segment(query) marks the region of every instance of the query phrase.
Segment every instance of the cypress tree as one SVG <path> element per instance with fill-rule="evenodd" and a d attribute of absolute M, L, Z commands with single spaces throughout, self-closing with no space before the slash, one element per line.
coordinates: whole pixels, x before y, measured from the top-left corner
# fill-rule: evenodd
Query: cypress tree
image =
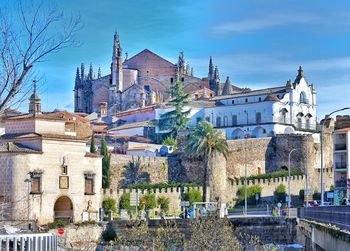
<path fill-rule="evenodd" d="M 90 153 L 96 153 L 95 141 L 94 134 L 94 132 L 92 135 L 90 147 Z"/>
<path fill-rule="evenodd" d="M 101 144 L 100 155 L 104 156 L 103 157 L 102 162 L 102 188 L 109 188 L 110 186 L 110 161 L 111 155 L 108 151 L 107 144 L 104 136 L 102 136 L 101 140 Z"/>

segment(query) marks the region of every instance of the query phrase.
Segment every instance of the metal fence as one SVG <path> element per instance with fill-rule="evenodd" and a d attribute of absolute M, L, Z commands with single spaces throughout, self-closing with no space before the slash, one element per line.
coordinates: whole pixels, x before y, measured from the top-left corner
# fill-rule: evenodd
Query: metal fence
<path fill-rule="evenodd" d="M 45 251 L 57 251 L 57 235 L 49 233 L 44 233 L 40 234 L 22 234 L 4 235 L 0 235 L 0 250 L 3 251 L 38 251 L 36 250 Z"/>
<path fill-rule="evenodd" d="M 350 206 L 325 206 L 321 207 L 303 208 L 298 208 L 298 218 L 304 219 L 311 220 L 318 222 L 334 225 L 342 229 L 345 229 L 350 231 Z"/>

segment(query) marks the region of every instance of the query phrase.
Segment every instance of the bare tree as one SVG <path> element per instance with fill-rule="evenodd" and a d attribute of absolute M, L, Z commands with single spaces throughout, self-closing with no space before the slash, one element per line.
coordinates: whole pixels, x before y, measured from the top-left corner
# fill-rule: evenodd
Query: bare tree
<path fill-rule="evenodd" d="M 50 54 L 55 53 L 66 47 L 79 45 L 75 37 L 77 31 L 81 28 L 79 16 L 73 17 L 74 16 L 66 17 L 63 12 L 55 6 L 48 6 L 33 0 L 24 2 L 20 1 L 14 12 L 9 13 L 4 7 L 0 7 L 0 106 L 0 114 L 6 109 L 17 105 L 23 101 L 30 91 L 30 87 L 27 84 L 29 76 L 33 73 L 35 66 Z"/>

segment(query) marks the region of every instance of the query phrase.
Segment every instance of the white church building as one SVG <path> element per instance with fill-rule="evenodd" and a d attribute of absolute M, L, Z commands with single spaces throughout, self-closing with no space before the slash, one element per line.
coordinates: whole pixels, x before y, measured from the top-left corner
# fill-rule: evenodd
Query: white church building
<path fill-rule="evenodd" d="M 309 84 L 306 79 L 302 68 L 300 67 L 294 83 L 289 79 L 284 86 L 255 90 L 242 91 L 227 95 L 216 96 L 208 100 L 205 105 L 188 105 L 191 109 L 190 120 L 188 124 L 189 127 L 195 127 L 200 121 L 205 120 L 211 123 L 217 129 L 221 129 L 225 131 L 227 139 L 241 139 L 245 137 L 255 137 L 257 138 L 271 136 L 278 134 L 298 134 L 311 133 L 316 131 L 317 118 L 316 115 L 316 92 L 313 84 Z"/>

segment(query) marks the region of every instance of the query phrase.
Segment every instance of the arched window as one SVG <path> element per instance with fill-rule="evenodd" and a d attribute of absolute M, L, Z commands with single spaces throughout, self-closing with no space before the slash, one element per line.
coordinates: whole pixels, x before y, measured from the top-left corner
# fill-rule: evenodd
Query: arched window
<path fill-rule="evenodd" d="M 221 117 L 217 117 L 216 120 L 216 127 L 221 127 Z"/>
<path fill-rule="evenodd" d="M 225 127 L 228 126 L 228 117 L 226 116 L 224 116 L 224 125 Z"/>
<path fill-rule="evenodd" d="M 300 95 L 300 103 L 303 104 L 307 104 L 308 102 L 308 100 L 307 100 L 305 92 L 301 92 Z"/>

